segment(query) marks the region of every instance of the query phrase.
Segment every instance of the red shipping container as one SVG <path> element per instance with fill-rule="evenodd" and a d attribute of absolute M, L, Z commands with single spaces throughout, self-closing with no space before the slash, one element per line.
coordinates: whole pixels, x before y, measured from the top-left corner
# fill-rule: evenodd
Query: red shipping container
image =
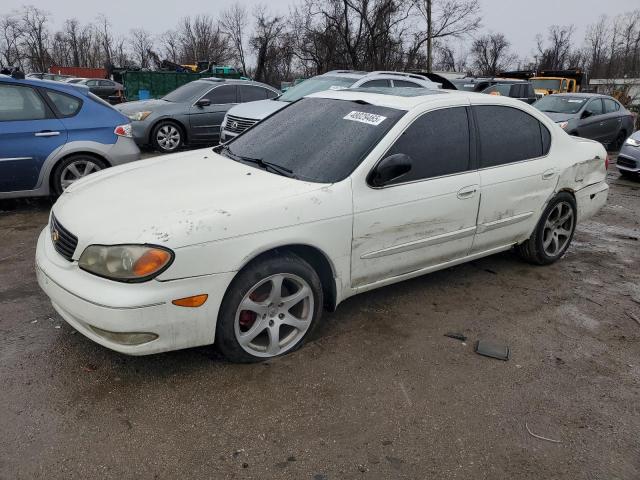
<path fill-rule="evenodd" d="M 65 75 L 69 75 L 74 77 L 83 78 L 107 78 L 107 73 L 106 69 L 102 68 L 73 67 L 52 66 L 49 69 L 49 73 L 54 74 Z"/>

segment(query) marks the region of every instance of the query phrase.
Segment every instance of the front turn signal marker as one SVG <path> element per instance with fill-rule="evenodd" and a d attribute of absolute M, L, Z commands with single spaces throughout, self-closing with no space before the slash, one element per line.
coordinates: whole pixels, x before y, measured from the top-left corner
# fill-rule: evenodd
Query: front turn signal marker
<path fill-rule="evenodd" d="M 189 297 L 173 300 L 171 303 L 177 306 L 194 308 L 202 306 L 208 298 L 208 294 L 202 294 Z"/>

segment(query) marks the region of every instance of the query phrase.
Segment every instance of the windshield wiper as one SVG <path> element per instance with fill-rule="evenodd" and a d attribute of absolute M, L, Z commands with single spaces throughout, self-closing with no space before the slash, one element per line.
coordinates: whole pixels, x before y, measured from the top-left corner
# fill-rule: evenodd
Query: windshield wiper
<path fill-rule="evenodd" d="M 275 173 L 290 178 L 298 179 L 292 170 L 280 165 L 263 160 L 259 158 L 255 158 L 247 156 L 240 155 L 233 152 L 227 144 L 221 145 L 221 150 L 225 151 L 229 155 L 234 158 L 242 161 L 254 164 L 266 170 L 270 170 Z"/>

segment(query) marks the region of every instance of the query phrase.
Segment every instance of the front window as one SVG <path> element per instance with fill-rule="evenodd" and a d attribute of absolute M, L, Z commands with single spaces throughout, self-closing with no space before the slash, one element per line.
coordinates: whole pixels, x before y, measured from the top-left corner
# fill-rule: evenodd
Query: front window
<path fill-rule="evenodd" d="M 533 104 L 538 110 L 549 113 L 577 114 L 581 109 L 588 99 L 584 98 L 567 96 L 557 96 L 554 95 L 550 96 L 544 96 Z"/>
<path fill-rule="evenodd" d="M 548 90 L 559 90 L 561 83 L 559 79 L 532 79 L 532 82 L 535 89 Z"/>
<path fill-rule="evenodd" d="M 345 100 L 314 98 L 305 98 L 274 114 L 222 147 L 221 153 L 235 160 L 253 164 L 256 160 L 274 165 L 285 171 L 291 171 L 290 176 L 303 180 L 321 183 L 334 183 L 346 178 L 406 112 L 401 110 Z"/>
<path fill-rule="evenodd" d="M 203 90 L 206 90 L 207 85 L 211 85 L 203 82 L 193 81 L 181 86 L 164 96 L 162 99 L 169 102 L 182 103 L 187 102 L 202 94 Z"/>
<path fill-rule="evenodd" d="M 356 79 L 344 77 L 320 76 L 306 80 L 299 84 L 287 90 L 278 100 L 286 102 L 293 102 L 298 100 L 305 96 L 322 91 L 336 89 L 348 88 L 355 83 Z"/>

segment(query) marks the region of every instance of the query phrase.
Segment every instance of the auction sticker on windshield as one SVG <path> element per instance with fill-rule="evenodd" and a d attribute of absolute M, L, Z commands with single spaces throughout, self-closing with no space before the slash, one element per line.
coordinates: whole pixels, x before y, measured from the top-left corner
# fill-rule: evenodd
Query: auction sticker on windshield
<path fill-rule="evenodd" d="M 344 119 L 364 123 L 372 125 L 380 125 L 387 117 L 371 113 L 355 111 L 353 111 L 342 118 Z"/>

